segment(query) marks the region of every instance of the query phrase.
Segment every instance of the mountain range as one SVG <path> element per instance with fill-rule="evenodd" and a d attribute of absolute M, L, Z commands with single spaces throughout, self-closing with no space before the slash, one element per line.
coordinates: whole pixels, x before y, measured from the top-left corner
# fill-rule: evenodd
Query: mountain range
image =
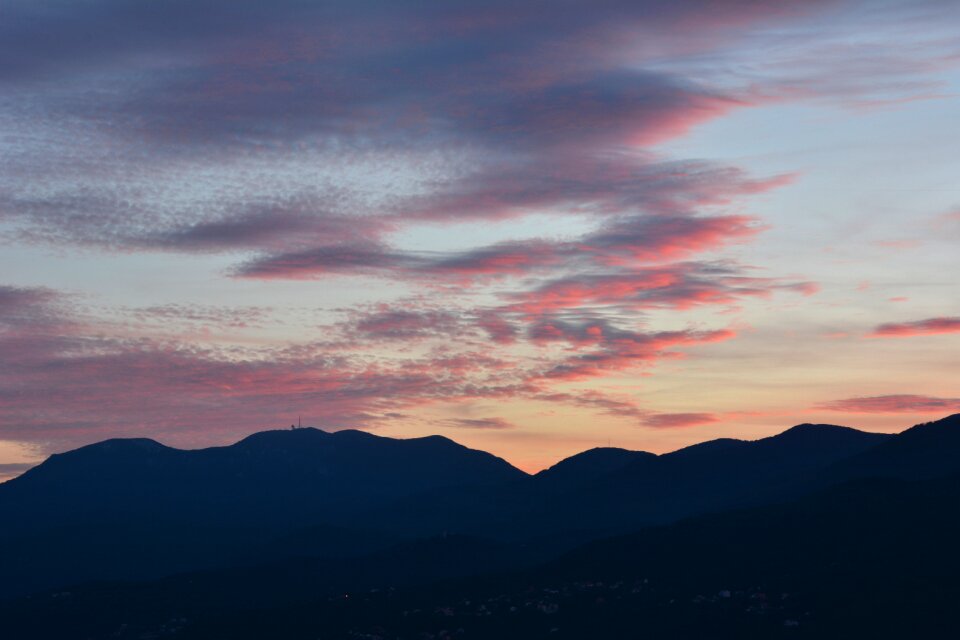
<path fill-rule="evenodd" d="M 662 455 L 609 448 L 587 450 L 532 476 L 501 459 L 439 437 L 399 440 L 356 431 L 287 430 L 257 433 L 231 446 L 185 451 L 144 439 L 110 440 L 51 457 L 41 465 L 0 486 L 0 511 L 6 515 L 0 537 L 0 594 L 13 599 L 57 590 L 118 595 L 115 581 L 136 581 L 145 587 L 123 587 L 124 603 L 139 594 L 163 592 L 163 602 L 183 602 L 184 594 L 204 592 L 221 607 L 252 599 L 262 606 L 319 597 L 343 589 L 406 587 L 485 574 L 520 571 L 555 576 L 651 574 L 664 581 L 670 567 L 704 582 L 719 575 L 749 578 L 734 567 L 778 566 L 773 558 L 777 544 L 795 544 L 809 567 L 817 566 L 815 551 L 836 533 L 847 536 L 826 553 L 836 559 L 856 535 L 867 535 L 856 519 L 888 527 L 900 517 L 936 519 L 927 493 L 951 495 L 960 475 L 960 414 L 891 435 L 868 433 L 840 426 L 803 424 L 761 441 L 714 440 Z M 880 504 L 894 505 L 904 513 L 885 513 Z M 711 553 L 726 554 L 726 560 L 707 560 Z"/>

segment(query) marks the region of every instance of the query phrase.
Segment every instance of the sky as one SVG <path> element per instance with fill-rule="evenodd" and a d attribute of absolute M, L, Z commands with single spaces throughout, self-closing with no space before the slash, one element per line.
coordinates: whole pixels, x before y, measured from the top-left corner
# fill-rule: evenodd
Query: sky
<path fill-rule="evenodd" d="M 661 453 L 716 437 L 761 438 L 802 422 L 823 422 L 890 432 L 959 411 L 960 243 L 960 4 L 943 1 L 594 0 L 590 2 L 205 0 L 0 0 L 0 479 L 14 476 L 50 454 L 112 437 L 148 437 L 178 447 L 214 446 L 297 421 L 328 430 L 355 428 L 397 438 L 441 434 L 534 472 L 580 450 L 607 445 Z"/>

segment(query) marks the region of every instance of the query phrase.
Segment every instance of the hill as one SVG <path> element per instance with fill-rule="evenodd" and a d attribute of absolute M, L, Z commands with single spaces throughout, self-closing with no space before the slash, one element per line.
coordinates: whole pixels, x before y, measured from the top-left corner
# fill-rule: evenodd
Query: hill
<path fill-rule="evenodd" d="M 110 440 L 55 456 L 18 478 L 0 485 L 0 512 L 6 514 L 0 538 L 0 595 L 90 579 L 139 579 L 200 567 L 228 565 L 249 554 L 249 548 L 275 545 L 274 540 L 304 527 L 330 531 L 333 524 L 362 505 L 364 509 L 432 489 L 512 483 L 526 478 L 526 474 L 487 452 L 472 450 L 438 436 L 405 440 L 386 438 L 355 431 L 328 433 L 315 429 L 261 432 L 230 446 L 188 451 L 170 448 L 146 439 Z M 357 549 L 341 538 L 341 555 L 368 547 L 359 535 Z M 315 534 L 314 547 L 322 546 L 323 536 Z"/>
<path fill-rule="evenodd" d="M 331 433 L 310 429 L 257 433 L 231 446 L 188 451 L 171 448 L 147 439 L 111 440 L 55 456 L 17 479 L 0 485 L 0 508 L 7 518 L 0 533 L 0 596 L 10 596 L 94 580 L 146 580 L 179 573 L 281 564 L 297 557 L 310 557 L 326 563 L 358 558 L 430 539 L 484 540 L 503 552 L 503 562 L 488 561 L 489 567 L 519 566 L 531 558 L 543 561 L 590 541 L 697 516 L 789 501 L 836 484 L 859 478 L 928 478 L 960 473 L 960 442 L 957 415 L 894 435 L 868 433 L 833 425 L 799 425 L 775 436 L 754 441 L 719 439 L 661 455 L 618 449 L 595 449 L 574 456 L 532 477 L 485 452 L 472 450 L 440 437 L 398 440 L 355 431 Z"/>

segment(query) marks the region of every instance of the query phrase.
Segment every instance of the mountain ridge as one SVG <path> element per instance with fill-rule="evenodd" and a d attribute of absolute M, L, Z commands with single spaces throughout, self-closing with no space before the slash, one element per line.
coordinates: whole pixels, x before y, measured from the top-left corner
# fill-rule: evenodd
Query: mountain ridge
<path fill-rule="evenodd" d="M 321 439 L 374 439 L 390 442 L 435 442 L 489 455 L 510 464 L 503 458 L 482 450 L 469 448 L 446 436 L 435 434 L 410 438 L 394 438 L 356 429 L 347 429 L 328 431 L 315 427 L 303 427 L 294 429 L 270 429 L 252 433 L 230 444 L 196 448 L 178 448 L 147 437 L 116 437 L 81 446 L 71 450 L 51 454 L 47 459 L 24 472 L 20 477 L 43 466 L 47 462 L 76 454 L 122 450 L 131 451 L 146 451 L 203 452 L 247 447 L 265 443 L 275 444 L 282 441 L 277 439 L 313 437 Z M 625 458 L 646 459 L 652 457 L 678 456 L 696 451 L 789 438 L 807 437 L 815 433 L 826 433 L 869 434 L 881 436 L 894 435 L 859 430 L 851 427 L 827 424 L 801 423 L 776 434 L 751 440 L 730 438 L 721 438 L 699 442 L 671 451 L 659 454 L 638 450 L 615 447 L 596 447 L 576 453 L 561 459 L 552 465 L 534 473 L 520 472 L 530 476 L 538 476 L 569 463 L 595 455 L 616 452 Z M 950 417 L 929 423 L 923 423 L 912 428 L 942 422 Z M 0 487 L 17 479 L 13 478 L 0 483 Z M 951 417 L 960 419 L 960 414 Z"/>
<path fill-rule="evenodd" d="M 23 475 L 0 486 L 0 509 L 7 519 L 0 531 L 0 596 L 90 579 L 140 579 L 238 562 L 236 558 L 280 557 L 296 548 L 342 556 L 394 540 L 412 540 L 445 534 L 475 536 L 521 544 L 528 540 L 558 552 L 582 542 L 699 515 L 780 502 L 801 496 L 823 486 L 863 477 L 911 478 L 960 472 L 960 414 L 914 427 L 896 435 L 872 433 L 835 425 L 800 424 L 775 435 L 755 440 L 717 439 L 659 455 L 603 446 L 574 455 L 533 476 L 486 452 L 466 447 L 442 436 L 402 439 L 353 430 L 330 432 L 312 428 L 258 432 L 231 445 L 201 449 L 177 449 L 146 438 L 112 439 L 55 455 Z"/>

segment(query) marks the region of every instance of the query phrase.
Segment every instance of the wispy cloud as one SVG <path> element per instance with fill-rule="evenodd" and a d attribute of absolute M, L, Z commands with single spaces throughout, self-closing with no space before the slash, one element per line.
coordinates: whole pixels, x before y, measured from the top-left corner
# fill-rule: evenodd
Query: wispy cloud
<path fill-rule="evenodd" d="M 461 419 L 450 419 L 441 421 L 440 424 L 445 427 L 468 429 L 493 430 L 512 429 L 516 426 L 502 418 L 463 418 Z"/>
<path fill-rule="evenodd" d="M 656 413 L 647 417 L 644 421 L 646 425 L 659 428 L 679 428 L 703 425 L 719 421 L 719 417 L 710 413 Z"/>
<path fill-rule="evenodd" d="M 877 326 L 868 336 L 877 338 L 906 337 L 955 333 L 960 333 L 960 317 L 939 317 L 900 323 L 888 323 Z"/>
<path fill-rule="evenodd" d="M 960 398 L 945 398 L 906 394 L 888 395 L 850 398 L 831 401 L 819 404 L 818 408 L 833 411 L 852 413 L 938 413 L 960 411 Z"/>

